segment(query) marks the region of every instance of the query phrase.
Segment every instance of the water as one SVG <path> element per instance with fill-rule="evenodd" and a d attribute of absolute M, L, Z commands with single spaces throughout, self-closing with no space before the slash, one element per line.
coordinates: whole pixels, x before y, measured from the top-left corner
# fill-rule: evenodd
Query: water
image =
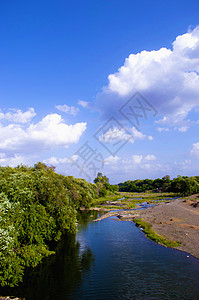
<path fill-rule="evenodd" d="M 187 258 L 187 253 L 168 248 L 158 245 L 147 239 L 141 231 L 131 222 L 118 221 L 113 218 L 105 219 L 99 222 L 89 221 L 97 217 L 96 212 L 89 213 L 92 217 L 85 213 L 81 215 L 79 231 L 76 237 L 72 236 L 64 240 L 58 247 L 56 256 L 46 259 L 43 264 L 27 274 L 23 285 L 17 290 L 12 290 L 13 296 L 16 292 L 30 300 L 67 299 L 90 299 L 94 300 L 113 299 L 187 299 L 199 299 L 199 260 L 192 257 Z"/>

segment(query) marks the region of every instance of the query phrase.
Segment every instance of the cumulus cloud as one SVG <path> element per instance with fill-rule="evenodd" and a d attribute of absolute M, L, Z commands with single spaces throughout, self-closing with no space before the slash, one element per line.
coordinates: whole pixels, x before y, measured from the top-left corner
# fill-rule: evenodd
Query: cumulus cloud
<path fill-rule="evenodd" d="M 4 153 L 0 153 L 0 165 L 3 166 L 7 166 L 9 165 L 10 167 L 14 167 L 21 164 L 28 164 L 29 162 L 29 160 L 25 157 L 21 155 L 15 154 L 11 156 L 8 156 Z"/>
<path fill-rule="evenodd" d="M 9 109 L 9 111 L 5 113 L 4 113 L 0 111 L 0 120 L 5 120 L 10 122 L 24 124 L 30 122 L 33 117 L 37 115 L 36 114 L 34 110 L 34 108 L 29 108 L 27 111 L 23 112 L 19 109 Z"/>
<path fill-rule="evenodd" d="M 104 106 L 105 112 L 110 114 L 115 106 L 116 111 L 131 96 L 138 90 L 152 106 L 158 111 L 159 115 L 165 117 L 162 122 L 167 125 L 183 127 L 187 125 L 183 123 L 191 110 L 199 106 L 199 27 L 196 27 L 194 30 L 182 35 L 179 35 L 172 44 L 172 49 L 162 48 L 156 51 L 145 51 L 135 54 L 131 54 L 126 59 L 124 65 L 115 73 L 108 76 L 109 81 L 108 86 L 104 87 L 103 91 L 97 98 L 97 103 L 98 107 Z"/>
<path fill-rule="evenodd" d="M 114 128 L 110 128 L 107 132 L 103 134 L 99 137 L 99 141 L 105 143 L 113 143 L 117 141 L 129 141 L 134 142 L 133 137 L 129 134 L 128 134 L 124 128 L 120 129 L 116 127 L 112 127 Z"/>
<path fill-rule="evenodd" d="M 140 164 L 142 162 L 143 156 L 141 155 L 133 155 L 132 158 L 132 162 L 135 164 Z"/>
<path fill-rule="evenodd" d="M 59 114 L 50 114 L 45 116 L 41 121 L 35 124 L 31 124 L 25 128 L 21 125 L 17 124 L 10 124 L 6 126 L 0 125 L 0 151 L 5 152 L 5 151 L 18 153 L 22 153 L 37 152 L 43 150 L 47 150 L 62 146 L 67 147 L 72 144 L 78 142 L 81 136 L 86 129 L 86 123 L 77 123 L 73 125 L 67 125 Z"/>
<path fill-rule="evenodd" d="M 155 155 L 151 154 L 144 155 L 140 155 L 136 154 L 138 155 L 133 155 L 130 157 L 126 159 L 122 159 L 121 157 L 116 156 L 112 156 L 112 155 L 108 157 L 104 160 L 105 164 L 105 165 L 109 165 L 118 163 L 118 166 L 120 169 L 121 165 L 126 165 L 132 168 L 132 166 L 144 164 L 144 166 L 149 163 L 156 160 L 156 159 Z"/>
<path fill-rule="evenodd" d="M 121 159 L 117 156 L 111 156 L 113 155 L 110 156 L 105 159 L 104 158 L 104 163 L 105 165 L 114 164 L 118 162 L 118 160 L 119 160 Z"/>
<path fill-rule="evenodd" d="M 147 140 L 153 140 L 153 137 L 152 136 L 148 136 L 144 134 L 140 131 L 138 130 L 134 127 L 132 127 L 132 134 L 134 138 L 134 139 Z"/>
<path fill-rule="evenodd" d="M 114 178 L 115 182 L 121 181 L 121 178 L 123 178 L 122 181 L 131 179 L 132 180 L 138 178 L 154 178 L 161 175 L 163 176 L 166 174 L 170 173 L 171 169 L 169 165 L 165 164 L 160 164 L 155 155 L 151 154 L 145 154 L 147 155 L 139 154 L 135 154 L 124 158 L 117 156 L 114 160 L 114 156 L 110 156 L 105 159 L 104 170 L 103 172 L 112 178 Z"/>
<path fill-rule="evenodd" d="M 78 157 L 77 155 L 73 155 L 70 157 L 66 157 L 62 158 L 56 157 L 53 156 L 47 159 L 43 160 L 44 163 L 48 165 L 51 165 L 56 166 L 62 164 L 71 164 L 72 161 L 77 161 Z"/>
<path fill-rule="evenodd" d="M 147 162 L 156 160 L 156 157 L 154 155 L 150 154 L 149 154 L 145 156 L 141 155 L 133 155 L 132 158 L 132 162 L 135 164 L 139 164 L 144 163 L 144 165 L 145 167 L 150 165 Z"/>
<path fill-rule="evenodd" d="M 59 111 L 70 114 L 74 116 L 76 116 L 79 111 L 79 108 L 74 106 L 69 106 L 65 104 L 63 105 L 56 105 L 56 107 Z"/>
<path fill-rule="evenodd" d="M 156 157 L 153 155 L 150 154 L 145 156 L 145 160 L 152 161 L 156 160 Z"/>
<path fill-rule="evenodd" d="M 128 134 L 124 128 L 120 128 L 115 127 L 111 128 L 106 132 L 99 137 L 99 141 L 105 143 L 116 143 L 120 141 L 128 141 L 132 143 L 134 143 L 135 139 L 142 140 L 153 140 L 153 138 L 152 136 L 148 136 L 139 131 L 134 127 L 132 127 Z"/>
<path fill-rule="evenodd" d="M 197 123 L 188 119 L 184 120 L 184 116 L 182 116 L 182 118 L 177 117 L 179 116 L 174 115 L 170 116 L 165 116 L 161 119 L 157 121 L 154 122 L 161 125 L 169 126 L 174 128 L 174 130 L 177 130 L 181 132 L 185 132 L 189 129 L 192 124 Z M 168 129 L 167 131 L 169 131 Z"/>

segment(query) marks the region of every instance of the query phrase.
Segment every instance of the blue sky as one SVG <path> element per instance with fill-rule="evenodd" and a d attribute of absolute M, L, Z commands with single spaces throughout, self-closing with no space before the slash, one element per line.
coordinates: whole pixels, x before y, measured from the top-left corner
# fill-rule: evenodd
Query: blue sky
<path fill-rule="evenodd" d="M 110 178 L 111 184 L 130 179 L 162 177 L 168 173 L 172 177 L 179 175 L 198 175 L 199 149 L 199 31 L 199 1 L 86 1 L 36 1 L 0 1 L 0 164 L 14 166 L 22 163 L 32 165 L 39 161 L 56 166 L 57 171 L 66 175 L 72 175 L 85 178 L 92 181 L 96 172 L 101 171 Z M 121 114 L 121 108 L 127 103 L 126 109 L 131 108 L 139 115 L 139 124 L 135 124 L 136 120 L 130 115 Z M 142 116 L 139 103 L 148 108 Z"/>

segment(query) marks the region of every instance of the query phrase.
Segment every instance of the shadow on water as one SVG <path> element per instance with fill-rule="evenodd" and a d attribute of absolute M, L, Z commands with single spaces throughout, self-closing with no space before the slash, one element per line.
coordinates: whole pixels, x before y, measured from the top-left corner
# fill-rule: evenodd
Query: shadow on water
<path fill-rule="evenodd" d="M 42 263 L 35 268 L 26 270 L 23 283 L 15 288 L 10 288 L 0 287 L 0 295 L 3 296 L 14 295 L 21 298 L 25 298 L 27 300 L 44 300 L 55 299 L 64 295 L 64 299 L 70 299 L 70 294 L 81 285 L 81 281 L 85 273 L 89 271 L 94 260 L 93 252 L 87 247 L 82 250 L 78 241 L 76 241 L 76 235 L 71 234 L 64 237 L 62 241 L 57 246 L 55 250 L 57 254 L 44 259 Z M 90 220 L 89 216 L 91 215 L 91 220 L 98 216 L 98 212 L 90 213 L 84 212 L 79 215 L 79 227 L 87 227 Z"/>

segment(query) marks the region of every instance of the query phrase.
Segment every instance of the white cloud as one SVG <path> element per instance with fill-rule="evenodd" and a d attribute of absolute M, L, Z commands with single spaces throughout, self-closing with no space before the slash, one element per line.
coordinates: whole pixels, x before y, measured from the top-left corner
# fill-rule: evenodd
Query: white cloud
<path fill-rule="evenodd" d="M 53 156 L 47 159 L 43 160 L 43 164 L 44 163 L 48 165 L 51 165 L 56 166 L 62 164 L 71 164 L 73 159 L 73 161 L 75 161 L 79 158 L 78 157 L 77 155 L 74 155 L 70 157 L 61 158 L 55 157 Z"/>
<path fill-rule="evenodd" d="M 89 104 L 87 101 L 79 100 L 78 101 L 78 105 L 82 106 L 84 108 L 88 108 Z"/>
<path fill-rule="evenodd" d="M 50 114 L 45 117 L 39 122 L 35 124 L 32 124 L 25 128 L 21 125 L 17 124 L 10 124 L 6 126 L 0 125 L 0 151 L 7 151 L 17 153 L 22 153 L 37 152 L 43 150 L 47 150 L 58 147 L 62 146 L 67 147 L 72 144 L 78 142 L 81 136 L 86 129 L 86 123 L 77 123 L 73 125 L 67 125 L 59 114 Z"/>
<path fill-rule="evenodd" d="M 165 132 L 163 131 L 168 132 L 169 132 L 169 128 L 165 127 L 157 127 L 157 131 L 161 132 Z"/>
<path fill-rule="evenodd" d="M 198 142 L 196 144 L 195 142 L 192 146 L 191 153 L 191 155 L 199 156 L 199 142 Z"/>
<path fill-rule="evenodd" d="M 174 128 L 181 132 L 185 132 L 190 128 L 187 126 L 184 126 L 180 127 Z"/>
<path fill-rule="evenodd" d="M 178 126 L 183 127 L 188 125 L 183 123 L 189 112 L 199 106 L 199 27 L 196 27 L 194 30 L 182 35 L 178 36 L 173 43 L 172 49 L 162 48 L 156 51 L 145 51 L 135 54 L 131 54 L 126 59 L 124 65 L 115 73 L 108 76 L 109 82 L 108 86 L 104 88 L 102 93 L 97 98 L 97 103 L 98 107 L 104 107 L 105 113 L 113 112 L 114 108 L 117 111 L 126 100 L 136 92 L 139 91 L 145 98 L 158 112 L 160 116 L 165 116 L 162 123 L 172 126 Z"/>
<path fill-rule="evenodd" d="M 167 116 L 167 117 L 165 116 L 161 119 L 157 121 L 154 122 L 161 125 L 167 125 L 171 127 L 174 127 L 174 130 L 177 130 L 181 132 L 185 132 L 190 128 L 191 124 L 193 124 L 196 122 L 192 122 L 188 119 L 184 120 L 185 117 L 187 117 L 183 114 L 176 114 L 178 115 Z M 161 132 L 161 128 L 159 126 L 160 130 Z"/>
<path fill-rule="evenodd" d="M 69 106 L 65 104 L 63 105 L 56 105 L 56 108 L 60 111 L 70 114 L 74 116 L 77 115 L 78 111 L 79 113 L 79 108 L 73 106 Z"/>
<path fill-rule="evenodd" d="M 133 155 L 132 157 L 133 163 L 138 164 L 140 164 L 142 162 L 143 156 L 141 155 Z"/>
<path fill-rule="evenodd" d="M 118 141 L 118 140 L 123 141 L 127 141 L 134 142 L 133 137 L 129 134 L 127 133 L 125 129 L 121 129 L 114 127 L 112 128 L 111 128 L 105 133 L 99 137 L 99 141 L 107 143 L 112 143 Z"/>
<path fill-rule="evenodd" d="M 105 133 L 99 137 L 99 139 L 101 142 L 108 143 L 113 143 L 119 141 L 128 141 L 132 143 L 137 139 L 140 140 L 153 140 L 153 138 L 154 137 L 145 135 L 140 131 L 139 131 L 134 127 L 133 126 L 131 130 L 132 134 L 128 133 L 127 132 L 124 128 L 118 129 L 120 128 L 114 127 L 112 128 L 111 128 Z"/>
<path fill-rule="evenodd" d="M 47 159 L 43 160 L 43 164 L 44 163 L 48 165 L 57 165 L 67 163 L 69 162 L 69 159 L 67 158 L 58 158 L 53 156 Z"/>
<path fill-rule="evenodd" d="M 193 161 L 189 159 L 184 160 L 186 161 L 178 162 L 174 162 L 175 167 L 180 169 L 183 170 L 187 170 L 191 167 L 193 171 Z"/>
<path fill-rule="evenodd" d="M 140 131 L 139 131 L 134 127 L 132 127 L 132 133 L 134 138 L 137 139 L 143 140 L 148 139 L 149 140 L 153 140 L 153 137 L 152 136 L 148 136 L 144 134 Z"/>
<path fill-rule="evenodd" d="M 15 154 L 12 156 L 6 156 L 6 154 L 1 155 L 2 153 L 0 155 L 0 165 L 3 166 L 7 166 L 9 165 L 10 167 L 14 167 L 21 164 L 28 164 L 29 162 L 29 161 L 26 157 L 16 154 Z"/>
<path fill-rule="evenodd" d="M 33 117 L 37 115 L 36 114 L 34 110 L 34 108 L 29 108 L 27 111 L 23 112 L 19 109 L 8 109 L 10 110 L 6 113 L 0 112 L 0 120 L 6 120 L 10 122 L 24 124 L 30 122 Z"/>
<path fill-rule="evenodd" d="M 111 156 L 113 155 L 110 156 L 105 159 L 104 160 L 104 164 L 106 165 L 118 163 L 117 162 L 121 159 L 117 156 Z"/>
<path fill-rule="evenodd" d="M 150 154 L 145 156 L 145 160 L 152 161 L 156 160 L 156 157 L 153 155 Z"/>
<path fill-rule="evenodd" d="M 128 157 L 123 158 L 117 156 L 115 160 L 111 156 L 107 158 L 107 163 L 105 163 L 103 173 L 108 175 L 111 179 L 116 178 L 115 182 L 117 182 L 142 178 L 152 178 L 163 177 L 165 174 L 169 174 L 172 169 L 170 165 L 166 164 L 162 164 L 156 159 L 155 155 L 151 154 L 145 154 L 147 155 L 139 154 L 135 154 Z"/>

